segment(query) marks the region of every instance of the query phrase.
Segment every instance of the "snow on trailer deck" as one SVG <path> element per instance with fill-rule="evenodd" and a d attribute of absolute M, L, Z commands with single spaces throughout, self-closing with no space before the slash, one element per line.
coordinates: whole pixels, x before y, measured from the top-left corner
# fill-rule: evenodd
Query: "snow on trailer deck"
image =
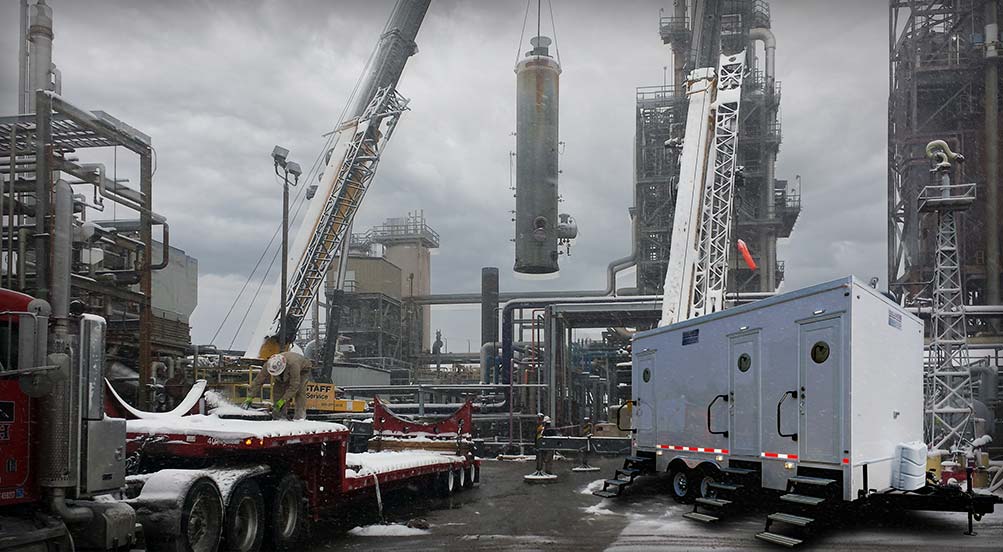
<path fill-rule="evenodd" d="M 373 475 L 377 477 L 381 484 L 444 471 L 448 469 L 463 469 L 473 464 L 463 457 L 445 454 L 439 452 L 418 450 L 394 451 L 355 453 L 346 453 L 346 478 L 344 486 L 346 491 L 362 489 L 373 485 Z"/>
<path fill-rule="evenodd" d="M 131 441 L 144 436 L 155 437 L 163 436 L 171 440 L 167 443 L 203 445 L 204 447 L 229 449 L 236 448 L 246 449 L 251 447 L 268 448 L 292 444 L 321 442 L 347 439 L 349 432 L 346 426 L 337 423 L 309 421 L 223 419 L 216 415 L 190 415 L 185 416 L 127 420 L 127 432 Z M 174 447 L 173 453 L 184 455 L 187 448 L 196 453 L 195 447 Z"/>

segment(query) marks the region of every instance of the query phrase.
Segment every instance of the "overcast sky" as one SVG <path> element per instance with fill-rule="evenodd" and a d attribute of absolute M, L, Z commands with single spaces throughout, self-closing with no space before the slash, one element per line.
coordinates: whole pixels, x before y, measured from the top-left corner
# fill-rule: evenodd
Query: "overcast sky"
<path fill-rule="evenodd" d="M 173 244 L 200 260 L 199 306 L 192 319 L 194 342 L 208 343 L 279 222 L 281 189 L 276 183 L 268 153 L 277 142 L 292 150 L 290 157 L 309 167 L 323 147 L 322 135 L 333 127 L 393 6 L 393 1 L 52 1 L 55 24 L 54 60 L 63 73 L 63 96 L 83 108 L 104 110 L 151 136 L 157 152 L 154 209 L 170 219 Z M 412 101 L 387 151 L 355 225 L 356 230 L 420 209 L 441 236 L 441 248 L 433 259 L 432 292 L 478 292 L 481 266 L 501 266 L 503 291 L 604 288 L 606 263 L 629 252 L 630 238 L 627 210 L 632 204 L 635 87 L 661 83 L 669 54 L 656 32 L 659 8 L 671 9 L 671 0 L 618 2 L 552 0 L 562 65 L 560 136 L 567 145 L 561 160 L 562 210 L 576 216 L 581 233 L 570 258 L 562 258 L 560 278 L 543 282 L 516 281 L 511 271 L 513 261 L 509 153 L 514 147 L 515 60 L 526 4 L 523 0 L 484 2 L 434 0 L 418 36 L 419 53 L 409 61 L 398 90 Z M 885 277 L 886 202 L 887 4 L 877 0 L 772 0 L 772 27 L 777 39 L 777 77 L 782 83 L 782 141 L 776 178 L 803 177 L 803 211 L 791 239 L 781 241 L 779 257 L 786 261 L 787 290 L 850 274 Z M 0 112 L 16 112 L 17 0 L 5 0 L 0 9 L 6 32 L 0 34 Z M 433 330 L 441 327 L 452 351 L 478 350 L 478 307 L 433 310 Z M 247 303 L 242 302 L 215 341 L 222 347 L 230 345 Z M 117 159 L 120 177 L 135 170 L 124 153 Z M 232 345 L 241 348 L 253 324 L 248 321 Z M 553 34 L 545 3 L 543 34 Z M 633 273 L 621 275 L 619 286 L 633 286 Z"/>

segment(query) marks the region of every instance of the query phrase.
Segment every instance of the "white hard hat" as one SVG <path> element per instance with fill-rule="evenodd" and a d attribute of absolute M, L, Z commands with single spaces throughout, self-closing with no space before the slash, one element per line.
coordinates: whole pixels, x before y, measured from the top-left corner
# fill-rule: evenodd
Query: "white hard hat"
<path fill-rule="evenodd" d="M 277 376 L 283 373 L 286 367 L 286 358 L 281 354 L 274 354 L 266 361 L 265 366 L 266 370 L 273 376 Z"/>
<path fill-rule="evenodd" d="M 548 424 L 546 423 L 551 423 L 551 418 L 548 416 L 544 416 L 543 421 L 543 423 Z"/>

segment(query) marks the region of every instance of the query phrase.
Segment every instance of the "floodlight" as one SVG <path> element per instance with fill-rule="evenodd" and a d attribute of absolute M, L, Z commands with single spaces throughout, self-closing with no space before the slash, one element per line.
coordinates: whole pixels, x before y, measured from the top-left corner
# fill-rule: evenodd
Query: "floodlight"
<path fill-rule="evenodd" d="M 284 167 L 286 166 L 286 160 L 290 150 L 277 145 L 273 149 L 272 154 L 271 154 L 276 165 Z"/>
<path fill-rule="evenodd" d="M 295 177 L 298 178 L 302 173 L 300 166 L 297 162 L 290 161 L 285 164 L 285 169 L 291 174 Z"/>

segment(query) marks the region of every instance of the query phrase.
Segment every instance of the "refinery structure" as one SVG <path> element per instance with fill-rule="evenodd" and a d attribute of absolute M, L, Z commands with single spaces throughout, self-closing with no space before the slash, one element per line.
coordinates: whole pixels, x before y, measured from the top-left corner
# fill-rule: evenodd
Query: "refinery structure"
<path fill-rule="evenodd" d="M 199 297 L 199 243 L 171 240 L 171 214 L 160 209 L 168 186 L 157 174 L 157 137 L 118 117 L 114 105 L 83 109 L 61 77 L 60 47 L 60 5 L 56 0 L 17 0 L 17 90 L 17 112 L 0 116 L 0 492 L 0 550 L 312 550 L 308 536 L 331 514 L 348 524 L 333 540 L 370 536 L 442 539 L 433 549 L 456 539 L 445 527 L 477 525 L 470 517 L 437 517 L 435 504 L 472 489 L 452 510 L 469 510 L 492 484 L 504 499 L 551 484 L 551 494 L 535 494 L 530 517 L 556 521 L 512 546 L 527 550 L 559 541 L 585 549 L 635 545 L 628 527 L 601 546 L 561 527 L 614 510 L 629 521 L 672 507 L 703 536 L 713 526 L 733 548 L 765 543 L 790 547 L 856 523 L 853 512 L 955 512 L 976 547 L 975 520 L 999 532 L 994 506 L 1003 502 L 1003 352 L 1000 243 L 1000 0 L 888 0 L 887 285 L 847 276 L 793 290 L 777 245 L 815 222 L 802 204 L 802 179 L 810 197 L 813 167 L 777 174 L 783 149 L 778 48 L 793 48 L 776 27 L 786 5 L 759 0 L 666 0 L 644 35 L 663 52 L 662 84 L 618 83 L 632 100 L 634 134 L 612 138 L 633 144 L 626 257 L 607 259 L 604 289 L 568 289 L 557 275 L 583 270 L 571 249 L 590 235 L 591 213 L 564 212 L 562 80 L 572 63 L 562 64 L 558 31 L 572 11 L 548 0 L 517 2 L 523 28 L 514 65 L 478 68 L 505 74 L 511 81 L 513 129 L 512 204 L 487 225 L 511 227 L 512 257 L 500 268 L 485 251 L 504 249 L 508 241 L 464 253 L 463 265 L 480 273 L 479 291 L 442 289 L 435 255 L 455 242 L 417 196 L 404 205 L 367 200 L 409 130 L 410 112 L 427 109 L 408 97 L 408 60 L 426 54 L 422 28 L 438 9 L 430 0 L 389 1 L 370 56 L 313 163 L 277 144 L 261 173 L 282 191 L 281 221 L 243 285 L 231 290 L 232 304 L 210 304 Z M 441 330 L 440 316 L 463 307 L 479 308 L 479 340 L 460 346 Z M 224 314 L 209 343 L 192 326 L 197 308 Z M 397 519 L 400 495 L 436 521 Z M 693 541 L 658 540 L 689 531 L 674 527 L 651 545 L 688 547 Z M 494 546 L 504 529 L 469 529 Z M 492 505 L 485 522 L 507 524 L 509 514 Z M 577 480 L 598 467 L 613 474 L 611 479 Z M 363 207 L 382 223 L 365 226 L 357 216 Z M 536 281 L 505 290 L 512 276 Z M 755 517 L 757 530 L 732 522 Z"/>

